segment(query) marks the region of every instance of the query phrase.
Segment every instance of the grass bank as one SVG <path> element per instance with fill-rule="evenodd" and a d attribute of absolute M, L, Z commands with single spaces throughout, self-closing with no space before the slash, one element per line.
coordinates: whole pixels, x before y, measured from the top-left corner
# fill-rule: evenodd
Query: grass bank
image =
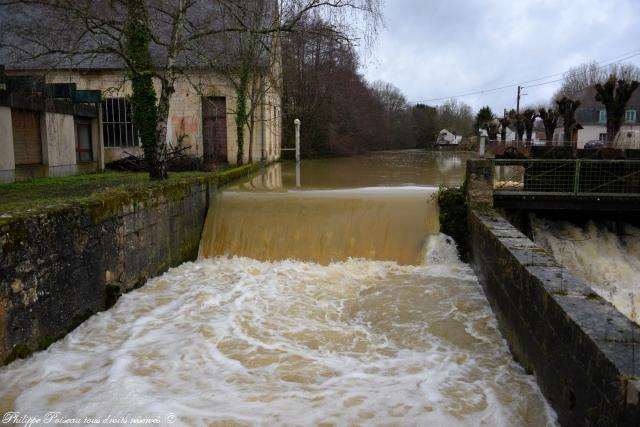
<path fill-rule="evenodd" d="M 95 215 L 96 219 L 125 204 L 145 199 L 154 194 L 171 194 L 171 189 L 178 188 L 198 182 L 206 182 L 223 184 L 246 175 L 257 169 L 259 163 L 230 168 L 215 172 L 173 172 L 166 181 L 151 181 L 145 172 L 121 172 L 111 171 L 74 176 L 44 178 L 7 184 L 0 184 L 0 225 L 4 224 L 23 217 L 75 206 L 84 206 Z"/>

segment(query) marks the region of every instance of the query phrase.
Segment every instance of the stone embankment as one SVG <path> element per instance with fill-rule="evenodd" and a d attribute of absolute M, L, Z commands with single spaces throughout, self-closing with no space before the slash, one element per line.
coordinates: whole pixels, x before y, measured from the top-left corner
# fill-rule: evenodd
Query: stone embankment
<path fill-rule="evenodd" d="M 471 250 L 472 263 L 514 357 L 526 370 L 535 376 L 544 394 L 556 411 L 562 426 L 640 426 L 640 328 L 610 304 L 595 294 L 589 286 L 556 263 L 553 258 L 505 219 L 501 214 L 492 208 L 493 170 L 489 160 L 467 162 L 466 198 L 469 246 Z"/>
<path fill-rule="evenodd" d="M 113 305 L 120 294 L 142 285 L 146 280 L 182 263 L 196 258 L 209 202 L 219 186 L 254 171 L 258 165 L 249 165 L 217 174 L 187 178 L 132 192 L 113 192 L 102 198 L 52 209 L 46 209 L 9 220 L 4 219 L 0 227 L 0 365 L 46 347 L 69 332 L 90 316 Z"/>

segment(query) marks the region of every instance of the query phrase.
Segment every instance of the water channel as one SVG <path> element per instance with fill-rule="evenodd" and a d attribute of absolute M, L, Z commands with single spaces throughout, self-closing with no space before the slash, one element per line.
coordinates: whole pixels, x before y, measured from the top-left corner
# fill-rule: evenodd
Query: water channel
<path fill-rule="evenodd" d="M 66 417 L 148 416 L 182 425 L 268 425 L 555 426 L 555 416 L 532 377 L 513 361 L 494 316 L 470 267 L 459 260 L 452 239 L 439 233 L 435 195 L 439 184 L 454 185 L 462 182 L 466 153 L 383 152 L 349 159 L 303 161 L 297 177 L 295 164 L 281 163 L 218 194 L 207 218 L 198 261 L 183 264 L 122 297 L 111 310 L 95 315 L 50 349 L 0 369 L 0 413 L 12 410 L 31 415 L 57 410 Z"/>

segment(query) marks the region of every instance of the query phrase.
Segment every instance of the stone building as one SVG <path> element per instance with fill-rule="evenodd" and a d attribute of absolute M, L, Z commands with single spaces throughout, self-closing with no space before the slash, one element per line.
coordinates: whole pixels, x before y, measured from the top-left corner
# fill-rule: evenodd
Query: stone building
<path fill-rule="evenodd" d="M 7 181 L 33 176 L 65 175 L 103 168 L 104 164 L 122 157 L 125 153 L 142 154 L 127 97 L 131 94 L 131 85 L 123 62 L 112 55 L 98 55 L 42 61 L 29 58 L 14 62 L 13 56 L 0 49 L 0 64 L 4 64 L 7 79 L 36 78 L 49 87 L 66 87 L 69 92 L 88 93 L 99 92 L 102 100 L 94 106 L 99 112 L 87 120 L 69 109 L 66 114 L 44 108 L 29 109 L 23 104 L 2 103 L 1 98 L 16 97 L 0 89 L 0 179 Z M 235 121 L 236 94 L 228 73 L 195 64 L 185 68 L 175 82 L 167 126 L 167 143 L 171 147 L 190 147 L 184 152 L 203 159 L 205 163 L 235 163 L 238 149 Z M 277 160 L 281 153 L 281 57 L 277 34 L 270 37 L 270 46 L 262 55 L 259 75 L 254 75 L 251 79 L 261 79 L 263 89 L 253 112 L 253 135 L 251 139 L 245 125 L 244 161 L 248 161 L 250 139 L 252 160 Z M 162 64 L 161 52 L 151 46 L 152 60 L 159 68 Z M 0 24 L 9 17 L 5 11 L 3 16 L 0 12 Z M 160 81 L 156 79 L 156 92 L 159 93 Z M 276 0 L 265 2 L 277 6 Z M 25 151 L 32 155 L 24 156 Z"/>

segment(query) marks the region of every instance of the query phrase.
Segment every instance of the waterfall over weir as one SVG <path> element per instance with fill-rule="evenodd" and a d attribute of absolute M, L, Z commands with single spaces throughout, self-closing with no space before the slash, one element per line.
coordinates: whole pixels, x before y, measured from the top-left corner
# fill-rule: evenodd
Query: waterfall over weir
<path fill-rule="evenodd" d="M 120 298 L 114 308 L 94 316 L 49 349 L 0 369 L 0 412 L 15 411 L 35 417 L 53 410 L 70 419 L 125 417 L 157 419 L 161 425 L 288 426 L 345 425 L 472 426 L 555 426 L 556 418 L 532 376 L 515 363 L 498 329 L 496 319 L 470 266 L 460 261 L 453 240 L 438 232 L 438 210 L 434 197 L 437 185 L 460 183 L 464 162 L 456 155 L 415 151 L 303 163 L 301 188 L 296 187 L 291 164 L 275 164 L 259 175 L 223 191 L 212 204 L 203 233 L 200 258 L 173 269 Z"/>
<path fill-rule="evenodd" d="M 405 265 L 421 264 L 424 257 L 423 248 L 428 236 L 439 232 L 437 193 L 437 187 L 409 187 L 389 188 L 379 187 L 357 189 L 276 192 L 270 193 L 226 192 L 218 195 L 208 215 L 203 233 L 200 251 L 201 256 L 237 255 L 268 261 L 273 260 L 294 259 L 317 262 L 322 264 L 354 258 L 395 261 Z"/>

